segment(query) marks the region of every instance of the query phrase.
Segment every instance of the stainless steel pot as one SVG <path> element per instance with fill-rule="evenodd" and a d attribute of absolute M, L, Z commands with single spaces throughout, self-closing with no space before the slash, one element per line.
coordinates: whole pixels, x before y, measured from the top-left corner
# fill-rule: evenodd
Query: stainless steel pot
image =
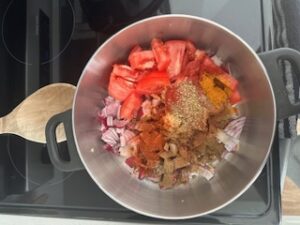
<path fill-rule="evenodd" d="M 49 121 L 46 132 L 50 156 L 54 165 L 62 170 L 67 171 L 82 169 L 82 163 L 96 184 L 111 198 L 122 205 L 138 213 L 148 216 L 166 219 L 182 219 L 191 218 L 211 213 L 227 205 L 241 195 L 256 179 L 264 166 L 269 153 L 275 130 L 276 118 L 283 118 L 300 111 L 300 106 L 289 103 L 278 64 L 278 59 L 287 59 L 300 68 L 300 53 L 290 49 L 280 49 L 265 53 L 260 55 L 261 59 L 241 38 L 226 28 L 212 21 L 198 17 L 183 15 L 164 15 L 146 19 L 133 24 L 125 28 L 113 36 L 99 47 L 86 66 L 78 83 L 77 90 L 74 101 L 72 115 L 68 112 L 56 116 Z M 95 118 L 103 99 L 107 95 L 106 91 L 112 64 L 125 60 L 131 48 L 138 43 L 146 46 L 155 36 L 164 39 L 188 39 L 193 41 L 197 46 L 215 53 L 226 63 L 232 73 L 240 81 L 240 90 L 244 100 L 240 110 L 248 118 L 241 137 L 240 151 L 228 158 L 223 160 L 217 168 L 216 176 L 210 182 L 201 179 L 197 182 L 170 190 L 161 190 L 156 186 L 132 177 L 118 157 L 103 150 L 99 132 L 99 125 Z M 73 138 L 71 132 L 67 132 L 71 158 L 69 162 L 63 161 L 59 156 L 55 139 L 55 128 L 60 122 L 64 122 L 67 127 L 67 131 L 73 128 Z M 278 106 L 276 110 L 275 98 Z"/>

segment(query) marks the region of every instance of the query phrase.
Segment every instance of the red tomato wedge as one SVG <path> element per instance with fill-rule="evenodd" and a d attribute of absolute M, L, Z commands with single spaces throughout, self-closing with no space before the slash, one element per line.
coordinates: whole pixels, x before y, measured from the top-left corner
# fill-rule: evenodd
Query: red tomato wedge
<path fill-rule="evenodd" d="M 131 53 L 142 51 L 142 50 L 141 46 L 137 45 L 135 45 L 130 52 L 129 56 L 130 55 L 133 54 Z"/>
<path fill-rule="evenodd" d="M 165 42 L 166 47 L 167 46 L 169 57 L 170 55 L 170 63 L 167 70 L 169 74 L 170 78 L 173 78 L 180 74 L 181 71 L 184 58 L 186 46 L 186 41 L 176 40 L 173 40 Z"/>
<path fill-rule="evenodd" d="M 241 101 L 241 96 L 238 90 L 236 89 L 237 90 L 233 91 L 230 97 L 230 102 L 231 104 L 235 104 Z"/>
<path fill-rule="evenodd" d="M 120 117 L 123 119 L 127 119 L 129 120 L 135 117 L 138 111 L 141 106 L 142 102 L 142 100 L 141 96 L 134 91 L 125 99 L 125 100 L 122 104 L 120 111 Z"/>
<path fill-rule="evenodd" d="M 152 50 L 157 64 L 157 68 L 159 71 L 163 71 L 166 70 L 170 62 L 170 58 L 168 52 L 167 53 L 167 48 L 163 43 L 162 41 L 156 38 L 154 38 L 151 43 Z"/>
<path fill-rule="evenodd" d="M 126 65 L 122 65 L 116 64 L 113 67 L 112 75 L 113 74 L 114 74 L 128 81 L 130 81 L 135 82 L 137 79 L 139 74 L 135 72 L 132 68 Z"/>
<path fill-rule="evenodd" d="M 195 46 L 191 41 L 186 41 L 186 53 L 189 60 L 190 61 L 194 60 L 195 58 L 196 47 Z"/>
<path fill-rule="evenodd" d="M 151 94 L 158 93 L 165 87 L 169 85 L 170 85 L 170 80 L 168 75 L 166 72 L 152 71 L 138 82 L 136 87 L 136 91 L 141 94 Z"/>
<path fill-rule="evenodd" d="M 125 163 L 131 168 L 135 168 L 139 166 L 140 164 L 140 160 L 139 158 L 135 156 L 132 156 L 128 158 L 125 160 Z"/>
<path fill-rule="evenodd" d="M 151 69 L 155 67 L 155 61 L 153 52 L 150 50 L 143 50 L 143 51 L 132 49 L 135 51 L 131 51 L 131 52 L 128 58 L 130 65 L 133 69 L 143 70 L 147 69 Z"/>
<path fill-rule="evenodd" d="M 221 74 L 226 72 L 220 67 L 216 65 L 210 57 L 206 55 L 206 56 L 202 64 L 202 66 L 201 70 L 204 72 L 210 73 L 213 74 Z"/>
<path fill-rule="evenodd" d="M 238 82 L 233 76 L 226 73 L 222 73 L 224 74 L 220 74 L 216 76 L 217 81 L 218 80 L 223 84 L 233 91 L 237 90 Z"/>
<path fill-rule="evenodd" d="M 134 82 L 128 81 L 112 73 L 110 77 L 108 88 L 109 95 L 120 101 L 122 101 L 134 90 L 135 86 Z"/>

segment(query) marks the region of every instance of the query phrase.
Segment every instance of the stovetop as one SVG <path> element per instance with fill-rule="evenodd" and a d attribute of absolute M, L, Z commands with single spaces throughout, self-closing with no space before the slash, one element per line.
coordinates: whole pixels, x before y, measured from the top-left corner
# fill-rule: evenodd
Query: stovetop
<path fill-rule="evenodd" d="M 39 88 L 50 83 L 63 82 L 76 83 L 87 61 L 99 45 L 114 33 L 123 27 L 137 20 L 154 15 L 173 13 L 189 14 L 204 17 L 220 23 L 240 35 L 255 51 L 259 52 L 272 48 L 272 9 L 271 0 L 223 0 L 189 0 L 185 1 L 177 0 L 133 0 L 129 1 L 121 0 L 110 1 L 96 0 L 5 0 L 0 3 L 0 64 L 0 116 L 7 114 L 27 96 Z M 124 208 L 113 201 L 100 190 L 85 171 L 65 173 L 54 168 L 49 159 L 46 145 L 29 142 L 15 135 L 0 135 L 0 213 L 61 217 L 83 218 L 144 223 L 215 224 L 243 224 L 247 223 L 260 224 L 278 224 L 281 216 L 280 197 L 279 166 L 279 146 L 277 136 L 274 141 L 271 154 L 264 169 L 259 177 L 251 187 L 238 199 L 224 208 L 210 215 L 190 220 L 180 221 L 163 221 L 141 216 Z M 61 143 L 61 148 L 66 150 L 65 143 Z"/>

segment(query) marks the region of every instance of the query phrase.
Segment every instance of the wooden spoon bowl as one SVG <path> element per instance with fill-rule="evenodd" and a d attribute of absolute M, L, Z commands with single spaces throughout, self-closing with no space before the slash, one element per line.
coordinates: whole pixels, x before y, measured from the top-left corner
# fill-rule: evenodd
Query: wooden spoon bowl
<path fill-rule="evenodd" d="M 73 97 L 75 93 L 76 87 L 70 84 L 64 83 L 56 83 L 45 86 L 38 90 L 28 97 L 22 102 L 11 112 L 7 115 L 0 118 L 0 134 L 6 133 L 15 134 L 33 142 L 46 143 L 45 132 L 45 128 L 48 121 L 51 117 L 57 114 L 65 111 L 72 108 Z M 66 140 L 64 129 L 62 125 L 59 125 L 56 131 L 57 142 L 61 142 Z"/>

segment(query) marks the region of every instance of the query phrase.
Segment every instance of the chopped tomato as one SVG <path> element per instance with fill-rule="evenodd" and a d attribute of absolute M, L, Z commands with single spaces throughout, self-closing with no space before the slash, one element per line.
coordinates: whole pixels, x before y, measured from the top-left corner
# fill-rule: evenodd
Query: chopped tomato
<path fill-rule="evenodd" d="M 195 45 L 190 41 L 186 41 L 186 54 L 188 57 L 189 61 L 191 61 L 195 59 L 195 55 L 196 49 Z"/>
<path fill-rule="evenodd" d="M 188 63 L 184 69 L 182 73 L 183 76 L 191 77 L 193 76 L 197 76 L 199 74 L 202 61 L 201 63 L 201 61 L 196 59 L 197 60 L 195 60 L 188 62 Z"/>
<path fill-rule="evenodd" d="M 133 91 L 135 87 L 135 83 L 132 82 L 124 79 L 112 73 L 110 77 L 108 88 L 109 95 L 120 101 L 122 101 Z"/>
<path fill-rule="evenodd" d="M 154 38 L 151 43 L 152 50 L 157 64 L 157 68 L 159 71 L 163 71 L 166 70 L 170 62 L 170 58 L 167 51 L 167 47 L 164 45 L 162 41 L 156 38 Z"/>
<path fill-rule="evenodd" d="M 236 88 L 235 92 L 234 90 L 230 96 L 230 102 L 231 104 L 235 104 L 241 101 L 241 96 L 238 90 Z"/>
<path fill-rule="evenodd" d="M 134 54 L 132 53 L 137 52 L 142 51 L 142 50 L 141 46 L 137 45 L 135 45 L 130 52 L 131 53 L 128 55 Z"/>
<path fill-rule="evenodd" d="M 216 76 L 217 81 L 218 80 L 227 87 L 231 90 L 234 91 L 237 89 L 238 83 L 238 82 L 233 76 L 226 73 L 222 73 L 224 74 L 220 74 Z"/>
<path fill-rule="evenodd" d="M 146 177 L 147 173 L 145 172 L 147 172 L 145 168 L 139 168 L 138 179 L 142 180 L 143 179 Z"/>
<path fill-rule="evenodd" d="M 173 40 L 165 42 L 166 47 L 167 46 L 169 57 L 170 55 L 170 63 L 167 70 L 169 74 L 170 78 L 173 78 L 180 74 L 181 71 L 184 58 L 186 46 L 186 41 L 176 40 Z"/>
<path fill-rule="evenodd" d="M 125 160 L 125 163 L 131 168 L 135 168 L 139 166 L 140 164 L 140 160 L 139 158 L 135 156 L 132 156 L 128 158 Z"/>
<path fill-rule="evenodd" d="M 201 50 L 197 49 L 195 52 L 195 59 L 201 61 L 202 63 L 207 56 L 207 53 L 203 50 Z"/>
<path fill-rule="evenodd" d="M 142 100 L 141 96 L 134 91 L 125 99 L 125 100 L 121 106 L 120 113 L 120 117 L 123 119 L 127 119 L 129 120 L 135 117 L 138 111 L 141 106 L 142 102 Z"/>
<path fill-rule="evenodd" d="M 217 66 L 209 56 L 206 56 L 203 61 L 201 70 L 203 71 L 201 72 L 205 72 L 213 74 L 221 74 L 225 72 L 221 67 Z"/>
<path fill-rule="evenodd" d="M 135 72 L 132 68 L 126 65 L 122 65 L 116 64 L 113 67 L 112 75 L 113 74 L 114 74 L 120 77 L 121 77 L 126 80 L 131 81 L 133 82 L 137 80 L 139 74 Z"/>
<path fill-rule="evenodd" d="M 140 80 L 139 81 L 137 84 L 136 89 L 137 92 L 141 94 L 150 94 L 159 93 L 162 89 L 170 84 L 170 80 L 168 75 L 166 72 L 162 72 L 155 71 L 151 72 Z"/>
<path fill-rule="evenodd" d="M 137 69 L 141 70 L 150 69 L 154 68 L 155 64 L 155 61 L 153 52 L 150 50 L 145 50 L 141 51 L 135 51 L 131 52 L 128 59 L 130 64 L 133 69 Z"/>

